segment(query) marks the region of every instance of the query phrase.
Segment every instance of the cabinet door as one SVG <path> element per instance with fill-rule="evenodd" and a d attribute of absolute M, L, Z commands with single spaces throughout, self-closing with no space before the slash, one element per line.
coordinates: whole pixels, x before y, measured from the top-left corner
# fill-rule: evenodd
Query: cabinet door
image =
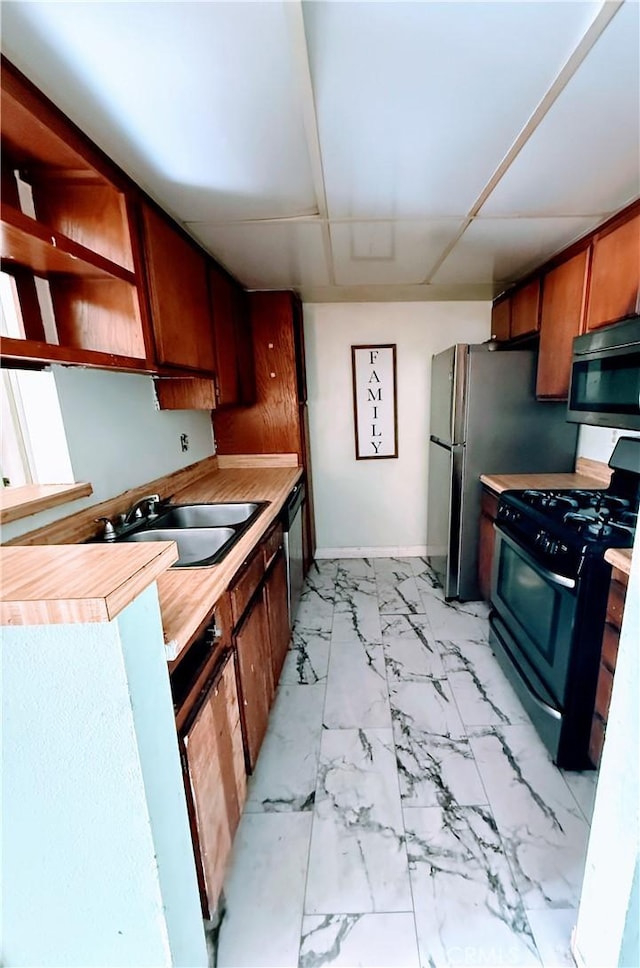
<path fill-rule="evenodd" d="M 209 267 L 209 279 L 212 307 L 217 377 L 217 402 L 219 406 L 225 406 L 251 403 L 255 395 L 255 382 L 250 324 L 244 292 L 232 279 L 214 265 Z"/>
<path fill-rule="evenodd" d="M 640 288 L 640 212 L 634 217 L 594 240 L 586 324 L 586 329 L 591 330 L 616 321 L 637 311 Z"/>
<path fill-rule="evenodd" d="M 536 393 L 539 399 L 568 399 L 573 340 L 582 330 L 588 266 L 590 250 L 585 249 L 545 275 L 543 285 L 540 338 Z"/>
<path fill-rule="evenodd" d="M 479 541 L 478 580 L 482 596 L 485 601 L 489 602 L 491 595 L 491 579 L 493 563 L 495 539 L 494 522 L 496 517 L 498 500 L 496 495 L 484 487 L 482 493 Z"/>
<path fill-rule="evenodd" d="M 540 285 L 540 280 L 536 278 L 514 292 L 511 298 L 511 321 L 510 334 L 511 338 L 532 334 L 538 331 L 539 327 Z"/>
<path fill-rule="evenodd" d="M 207 265 L 204 254 L 154 209 L 143 205 L 143 218 L 149 290 L 158 364 L 182 367 L 209 372 L 215 370 L 215 359 L 207 277 Z"/>
<path fill-rule="evenodd" d="M 511 301 L 508 297 L 504 297 L 494 303 L 492 308 L 491 327 L 491 337 L 504 342 L 510 338 L 511 316 Z"/>
<path fill-rule="evenodd" d="M 274 692 L 270 652 L 268 620 L 264 594 L 260 592 L 235 635 L 238 658 L 246 759 L 249 772 L 253 771 L 266 730 L 269 712 Z"/>
<path fill-rule="evenodd" d="M 195 717 L 182 737 L 183 759 L 188 798 L 192 807 L 192 827 L 197 865 L 201 874 L 201 892 L 204 888 L 203 907 L 208 917 L 213 915 L 221 890 L 234 834 L 239 822 L 246 795 L 246 779 L 234 658 L 233 653 L 229 652 L 219 673 L 207 691 Z"/>
<path fill-rule="evenodd" d="M 270 570 L 265 585 L 265 590 L 267 602 L 272 673 L 274 687 L 278 683 L 289 645 L 290 635 L 286 571 L 284 552 L 282 548 L 278 551 Z"/>
<path fill-rule="evenodd" d="M 294 325 L 295 300 L 290 292 L 254 292 L 248 294 L 254 353 L 256 385 L 256 399 L 253 406 L 228 409 L 217 412 L 214 422 L 219 454 L 275 453 L 301 454 L 301 433 L 298 418 L 298 396 L 299 392 Z"/>

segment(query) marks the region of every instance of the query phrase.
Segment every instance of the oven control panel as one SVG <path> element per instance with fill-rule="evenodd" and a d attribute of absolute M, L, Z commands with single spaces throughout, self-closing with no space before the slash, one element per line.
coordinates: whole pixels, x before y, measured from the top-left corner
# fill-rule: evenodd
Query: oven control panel
<path fill-rule="evenodd" d="M 542 566 L 570 577 L 575 577 L 578 572 L 581 555 L 581 544 L 573 546 L 565 541 L 557 532 L 542 525 L 538 514 L 530 509 L 523 510 L 506 503 L 501 503 L 498 507 L 496 523 L 526 551 L 538 560 Z"/>

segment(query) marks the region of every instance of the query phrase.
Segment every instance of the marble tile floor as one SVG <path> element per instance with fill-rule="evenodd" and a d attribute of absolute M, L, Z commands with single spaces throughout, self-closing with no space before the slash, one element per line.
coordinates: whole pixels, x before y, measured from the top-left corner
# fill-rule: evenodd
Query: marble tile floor
<path fill-rule="evenodd" d="M 571 966 L 570 933 L 575 922 L 595 789 L 595 774 L 563 774 L 553 764 L 488 646 L 487 607 L 482 603 L 447 603 L 426 560 L 418 558 L 319 560 L 309 573 L 267 734 L 249 790 L 224 891 L 226 908 L 218 937 L 217 968 L 316 968 L 327 965 L 390 968 L 457 966 Z"/>

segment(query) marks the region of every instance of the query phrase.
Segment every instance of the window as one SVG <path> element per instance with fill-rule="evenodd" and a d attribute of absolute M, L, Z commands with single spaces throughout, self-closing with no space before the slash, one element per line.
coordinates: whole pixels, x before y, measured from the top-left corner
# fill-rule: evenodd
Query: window
<path fill-rule="evenodd" d="M 2 408 L 2 484 L 16 486 L 32 483 L 73 483 L 73 474 L 54 377 L 50 371 L 20 371 L 2 370 L 1 404 Z"/>
<path fill-rule="evenodd" d="M 1 373 L 1 468 L 2 486 L 17 486 L 33 483 L 73 483 L 73 475 L 54 377 L 50 371 L 11 370 L 3 369 Z M 16 279 L 3 271 L 0 275 L 0 332 L 3 336 L 21 338 L 25 336 Z M 39 280 L 45 288 L 49 286 L 44 280 Z M 38 294 L 42 300 L 44 291 Z"/>

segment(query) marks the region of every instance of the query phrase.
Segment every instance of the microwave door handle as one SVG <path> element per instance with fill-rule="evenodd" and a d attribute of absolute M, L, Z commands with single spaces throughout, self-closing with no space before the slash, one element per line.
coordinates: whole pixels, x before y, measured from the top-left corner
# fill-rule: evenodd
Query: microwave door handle
<path fill-rule="evenodd" d="M 517 542 L 510 537 L 500 526 L 494 525 L 496 531 L 502 539 L 528 563 L 533 568 L 552 584 L 573 590 L 577 584 L 575 580 L 551 571 L 545 568 Z"/>

